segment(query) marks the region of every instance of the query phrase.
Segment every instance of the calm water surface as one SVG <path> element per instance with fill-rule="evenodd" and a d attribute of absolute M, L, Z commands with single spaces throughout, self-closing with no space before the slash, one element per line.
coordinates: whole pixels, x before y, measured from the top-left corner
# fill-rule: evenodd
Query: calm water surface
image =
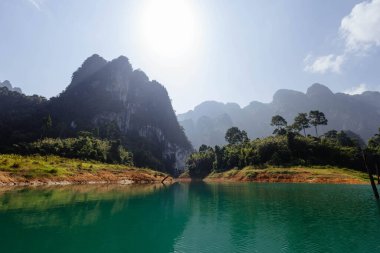
<path fill-rule="evenodd" d="M 380 252 L 380 205 L 372 198 L 370 186 L 290 184 L 257 184 L 253 183 L 221 184 L 193 183 L 195 184 L 177 184 L 169 186 L 75 186 L 52 188 L 22 189 L 8 189 L 0 188 L 0 252 L 92 252 L 275 252 L 348 252 L 373 253 Z"/>

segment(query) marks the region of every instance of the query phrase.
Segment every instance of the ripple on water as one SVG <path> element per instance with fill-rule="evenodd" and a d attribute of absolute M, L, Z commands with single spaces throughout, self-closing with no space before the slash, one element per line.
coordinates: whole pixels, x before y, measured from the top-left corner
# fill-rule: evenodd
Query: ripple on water
<path fill-rule="evenodd" d="M 348 252 L 352 253 L 373 252 L 380 252 L 380 243 L 378 236 L 380 225 L 380 205 L 374 200 L 369 186 L 347 185 L 268 184 L 243 183 L 233 184 L 218 184 L 193 183 L 189 184 L 177 184 L 166 187 L 147 186 L 142 188 L 129 186 L 105 187 L 93 186 L 89 188 L 75 186 L 0 191 L 0 241 L 3 252 L 51 252 L 51 248 L 56 252 L 179 252 L 282 252 L 286 253 L 311 252 Z"/>

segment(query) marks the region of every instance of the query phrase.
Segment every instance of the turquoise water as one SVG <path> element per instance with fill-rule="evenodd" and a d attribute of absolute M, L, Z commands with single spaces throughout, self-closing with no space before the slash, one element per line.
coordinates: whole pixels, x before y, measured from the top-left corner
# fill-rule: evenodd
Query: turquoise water
<path fill-rule="evenodd" d="M 201 183 L 185 184 L 165 186 L 71 186 L 54 188 L 12 189 L 0 188 L 0 252 L 123 252 L 293 252 L 372 252 L 380 252 L 380 204 L 373 199 L 370 187 L 363 185 L 273 184 L 238 183 L 234 184 L 209 184 Z"/>

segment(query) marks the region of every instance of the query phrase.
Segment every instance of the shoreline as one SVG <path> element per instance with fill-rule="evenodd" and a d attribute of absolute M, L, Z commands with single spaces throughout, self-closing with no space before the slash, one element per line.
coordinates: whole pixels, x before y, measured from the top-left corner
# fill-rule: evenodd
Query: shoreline
<path fill-rule="evenodd" d="M 146 178 L 134 179 L 126 177 L 114 178 L 105 178 L 101 177 L 84 179 L 80 177 L 73 176 L 69 178 L 64 177 L 56 178 L 41 178 L 31 179 L 7 177 L 5 181 L 3 172 L 0 172 L 0 187 L 11 187 L 34 186 L 54 186 L 87 185 L 148 185 L 161 184 L 186 183 L 195 182 L 218 183 L 281 183 L 304 184 L 340 184 L 363 185 L 368 185 L 369 182 L 354 179 L 346 180 L 327 179 L 327 178 L 304 180 L 300 178 L 292 178 L 276 177 L 261 179 L 244 180 L 237 178 L 206 178 L 202 179 L 182 178 L 175 178 L 169 177 L 163 182 L 164 177 L 156 178 L 157 179 Z"/>
<path fill-rule="evenodd" d="M 171 177 L 166 178 L 164 182 L 161 181 L 167 176 L 155 175 L 151 175 L 143 172 L 133 171 L 108 171 L 99 171 L 95 173 L 80 173 L 75 175 L 55 177 L 41 177 L 30 179 L 24 177 L 11 175 L 9 172 L 0 171 L 0 187 L 25 186 L 54 186 L 77 185 L 97 185 L 95 184 L 104 185 L 110 184 L 127 185 L 147 184 L 168 183 L 173 183 L 173 178 Z"/>
<path fill-rule="evenodd" d="M 361 172 L 342 168 L 338 168 L 326 166 L 322 167 L 298 167 L 282 168 L 274 167 L 263 169 L 257 169 L 249 166 L 240 170 L 234 169 L 219 173 L 213 172 L 203 179 L 194 179 L 184 176 L 181 178 L 176 179 L 176 181 L 185 182 L 197 181 L 226 183 L 227 182 L 245 182 L 268 183 L 296 183 L 319 184 L 350 184 L 365 185 L 369 184 L 368 174 Z"/>
<path fill-rule="evenodd" d="M 51 185 L 111 184 L 119 184 L 123 185 L 136 184 L 150 184 L 161 183 L 164 178 L 166 183 L 172 182 L 174 179 L 165 173 L 145 168 L 138 168 L 133 166 L 117 164 L 109 164 L 93 161 L 85 161 L 77 159 L 66 158 L 57 156 L 42 156 L 36 155 L 28 156 L 14 155 L 0 155 L 0 186 L 28 186 Z"/>
<path fill-rule="evenodd" d="M 155 184 L 163 182 L 169 184 L 176 182 L 184 182 L 197 181 L 201 180 L 207 182 L 244 182 L 279 183 L 311 183 L 334 184 L 362 184 L 364 185 L 369 183 L 368 175 L 363 172 L 330 166 L 314 166 L 306 167 L 302 166 L 284 167 L 269 167 L 261 168 L 250 166 L 240 169 L 237 168 L 222 172 L 213 172 L 203 179 L 191 179 L 188 173 L 184 173 L 178 178 L 174 178 L 165 173 L 144 168 L 137 168 L 132 166 L 116 164 L 108 164 L 92 161 L 86 161 L 55 156 L 40 156 L 0 155 L 0 187 L 25 186 L 32 186 L 95 185 L 105 185 L 116 184 L 121 185 L 144 184 Z"/>
<path fill-rule="evenodd" d="M 262 180 L 247 180 L 241 181 L 243 180 L 225 179 L 207 179 L 209 178 L 203 179 L 202 179 L 180 178 L 182 179 L 174 179 L 174 182 L 178 182 L 187 183 L 195 182 L 216 183 L 271 183 L 275 184 L 277 183 L 282 184 L 280 183 L 287 184 L 324 184 L 328 185 L 329 184 L 333 185 L 337 184 L 346 185 L 369 185 L 369 182 L 367 183 L 363 181 L 355 181 L 351 182 L 349 181 L 345 182 L 343 181 L 339 182 L 329 181 L 304 181 L 282 180 L 266 180 L 268 181 Z"/>

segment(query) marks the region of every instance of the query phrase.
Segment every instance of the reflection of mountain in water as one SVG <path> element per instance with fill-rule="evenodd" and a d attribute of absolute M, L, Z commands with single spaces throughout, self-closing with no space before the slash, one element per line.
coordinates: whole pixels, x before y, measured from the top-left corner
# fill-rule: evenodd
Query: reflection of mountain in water
<path fill-rule="evenodd" d="M 40 190 L 7 191 L 0 194 L 0 201 L 2 208 L 0 212 L 0 229 L 1 252 L 81 252 L 159 252 L 303 252 L 348 252 L 353 253 L 370 252 L 378 247 L 377 232 L 380 225 L 379 208 L 367 186 L 357 185 L 281 184 L 232 183 L 219 184 L 193 183 L 189 184 L 176 184 L 166 187 L 131 188 L 123 186 L 112 186 L 83 188 L 75 186 L 71 187 Z M 49 199 L 53 205 L 48 205 Z M 22 209 L 22 202 L 26 207 Z"/>
<path fill-rule="evenodd" d="M 40 187 L 36 189 L 30 188 L 0 188 L 0 213 L 6 211 L 21 209 L 23 210 L 44 211 L 62 206 L 72 205 L 84 202 L 95 202 L 109 200 L 125 200 L 129 198 L 151 194 L 163 187 L 163 184 L 131 185 L 70 185 L 66 186 Z"/>
<path fill-rule="evenodd" d="M 174 244 L 174 240 L 181 234 L 189 215 L 186 208 L 187 198 L 187 191 L 178 190 L 179 185 L 165 186 L 143 186 L 72 186 L 60 188 L 51 188 L 40 190 L 29 190 L 7 191 L 0 194 L 0 237 L 2 241 L 2 249 L 12 249 L 12 252 L 23 252 L 27 249 L 34 252 L 44 252 L 49 249 L 55 252 L 171 252 Z M 14 244 L 14 238 L 23 243 Z"/>

